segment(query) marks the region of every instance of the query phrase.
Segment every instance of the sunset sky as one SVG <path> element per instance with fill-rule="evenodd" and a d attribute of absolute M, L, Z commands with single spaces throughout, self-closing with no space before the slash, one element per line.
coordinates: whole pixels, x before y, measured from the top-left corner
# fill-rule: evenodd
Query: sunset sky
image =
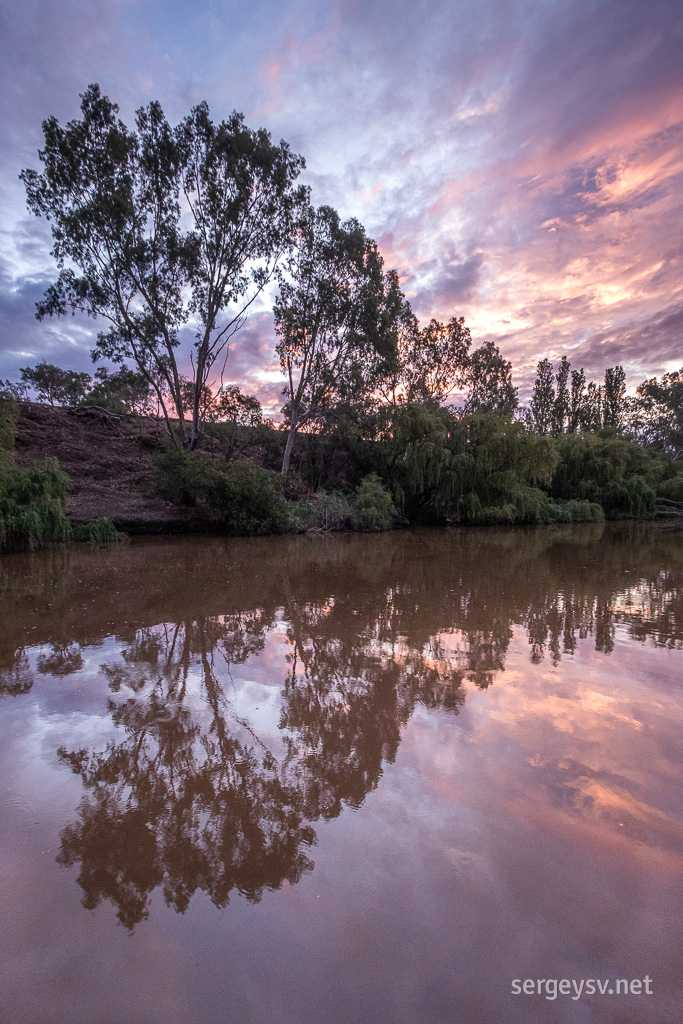
<path fill-rule="evenodd" d="M 605 367 L 623 363 L 629 386 L 683 365 L 683 4 L 678 0 L 365 0 L 230 0 L 5 0 L 0 18 L 0 53 L 4 80 L 0 98 L 0 377 L 18 378 L 18 368 L 42 358 L 71 369 L 92 370 L 89 352 L 98 325 L 81 317 L 38 323 L 33 306 L 55 275 L 48 226 L 28 214 L 18 173 L 23 167 L 38 166 L 42 119 L 53 113 L 62 123 L 79 114 L 79 93 L 97 81 L 131 125 L 136 107 L 158 98 L 173 124 L 205 98 L 216 121 L 239 109 L 251 127 L 264 127 L 304 156 L 313 200 L 360 219 L 400 278 L 419 318 L 465 316 L 476 344 L 492 338 L 511 362 L 524 400 L 539 357 L 567 355 L 591 377 L 603 376 Z M 266 307 L 252 316 L 231 354 L 229 375 L 276 412 L 281 400 L 271 316 Z"/>

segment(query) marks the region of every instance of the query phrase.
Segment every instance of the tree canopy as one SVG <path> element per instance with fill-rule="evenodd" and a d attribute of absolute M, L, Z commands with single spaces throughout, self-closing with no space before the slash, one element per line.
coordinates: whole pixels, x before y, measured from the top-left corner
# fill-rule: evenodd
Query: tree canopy
<path fill-rule="evenodd" d="M 81 117 L 62 127 L 53 116 L 44 122 L 43 172 L 22 171 L 30 210 L 50 221 L 59 276 L 38 305 L 37 317 L 79 311 L 108 321 L 109 329 L 100 333 L 94 355 L 121 363 L 132 361 L 154 390 L 171 436 L 180 447 L 195 448 L 204 419 L 203 390 L 213 377 L 221 381 L 231 339 L 244 322 L 246 311 L 266 286 L 290 244 L 297 219 L 307 200 L 307 189 L 294 183 L 305 162 L 284 143 L 273 144 L 266 130 L 250 130 L 239 113 L 215 125 L 206 103 L 201 103 L 173 130 L 156 101 L 137 111 L 135 131 L 119 120 L 117 106 L 92 84 L 82 96 Z M 191 364 L 194 395 L 189 423 L 182 388 L 181 357 Z"/>
<path fill-rule="evenodd" d="M 336 402 L 357 400 L 375 388 L 382 360 L 391 356 L 395 342 L 396 323 L 403 304 L 396 274 L 385 272 L 376 243 L 367 237 L 361 224 L 353 218 L 343 222 L 331 207 L 324 206 L 316 210 L 310 209 L 298 230 L 296 247 L 285 274 L 281 275 L 279 292 L 274 307 L 274 320 L 278 341 L 276 350 L 286 377 L 285 390 L 289 435 L 283 461 L 283 473 L 288 471 L 294 435 Z"/>

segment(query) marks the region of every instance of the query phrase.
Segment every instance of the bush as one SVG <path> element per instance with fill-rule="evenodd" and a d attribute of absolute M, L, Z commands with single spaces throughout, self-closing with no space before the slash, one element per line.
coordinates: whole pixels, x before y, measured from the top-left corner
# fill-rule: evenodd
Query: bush
<path fill-rule="evenodd" d="M 514 523 L 517 519 L 517 511 L 514 505 L 509 503 L 498 507 L 485 507 L 479 511 L 474 521 L 478 524 L 485 525 L 508 525 Z"/>
<path fill-rule="evenodd" d="M 289 504 L 289 512 L 291 528 L 296 532 L 304 532 L 309 529 L 325 531 L 342 531 L 350 528 L 354 509 L 352 502 L 342 492 L 320 492 L 310 499 L 300 499 Z"/>
<path fill-rule="evenodd" d="M 158 495 L 175 503 L 202 508 L 213 527 L 230 535 L 258 535 L 287 532 L 291 527 L 285 503 L 280 492 L 280 481 L 277 475 L 246 461 L 235 461 L 216 468 L 206 454 L 169 451 L 156 459 L 155 491 Z"/>
<path fill-rule="evenodd" d="M 377 474 L 373 473 L 364 478 L 357 490 L 351 516 L 351 522 L 353 529 L 363 532 L 376 532 L 390 529 L 394 523 L 396 512 L 391 496 L 384 487 L 380 478 Z"/>
<path fill-rule="evenodd" d="M 683 502 L 683 474 L 680 474 L 663 482 L 658 488 L 657 497 L 667 499 L 670 501 Z"/>
<path fill-rule="evenodd" d="M 17 468 L 9 459 L 0 465 L 0 551 L 32 550 L 53 543 L 66 543 L 71 537 L 71 528 L 65 513 L 65 494 L 69 478 L 60 470 L 56 458 L 47 458 L 42 463 L 25 470 Z"/>
<path fill-rule="evenodd" d="M 18 412 L 17 402 L 0 387 L 0 465 L 11 459 L 14 448 L 16 423 Z"/>
<path fill-rule="evenodd" d="M 564 502 L 558 502 L 552 506 L 556 511 L 556 521 L 571 523 L 603 522 L 605 518 L 604 511 L 600 505 L 596 503 L 583 500 L 571 500 Z"/>
<path fill-rule="evenodd" d="M 126 534 L 119 532 L 110 518 L 106 517 L 101 517 L 88 523 L 73 528 L 72 536 L 74 541 L 99 545 L 118 543 L 126 539 Z"/>

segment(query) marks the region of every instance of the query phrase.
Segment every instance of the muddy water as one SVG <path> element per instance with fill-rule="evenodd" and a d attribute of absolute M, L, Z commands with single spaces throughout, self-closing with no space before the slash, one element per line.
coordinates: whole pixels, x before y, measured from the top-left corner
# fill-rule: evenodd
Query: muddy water
<path fill-rule="evenodd" d="M 408 532 L 372 537 L 147 540 L 110 551 L 51 552 L 0 560 L 0 1016 L 14 1024 L 174 1022 L 465 1024 L 508 1022 L 677 1022 L 683 1014 L 683 533 L 655 528 L 591 526 L 565 530 Z M 608 990 L 627 980 L 630 994 Z"/>

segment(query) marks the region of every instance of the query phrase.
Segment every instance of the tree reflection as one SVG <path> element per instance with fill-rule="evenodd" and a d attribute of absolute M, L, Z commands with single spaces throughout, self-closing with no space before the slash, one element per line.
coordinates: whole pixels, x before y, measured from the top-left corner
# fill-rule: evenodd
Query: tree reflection
<path fill-rule="evenodd" d="M 240 623 L 213 620 L 183 624 L 161 631 L 144 630 L 123 653 L 122 663 L 104 666 L 113 691 L 136 694 L 110 704 L 112 719 L 126 734 L 121 742 L 109 744 L 103 753 L 60 749 L 59 754 L 83 780 L 87 793 L 80 805 L 78 822 L 63 829 L 59 862 L 66 865 L 81 864 L 79 877 L 87 909 L 107 898 L 117 906 L 119 919 L 129 929 L 148 915 L 151 892 L 160 885 L 166 903 L 182 913 L 197 890 L 205 891 L 216 906 L 224 907 L 234 888 L 251 901 L 259 901 L 264 890 L 295 882 L 313 865 L 301 848 L 314 843 L 314 830 L 303 820 L 301 792 L 288 780 L 272 754 L 255 740 L 247 744 L 232 731 L 225 693 L 215 674 L 216 653 L 244 658 L 254 647 L 253 629 L 240 616 Z M 191 670 L 199 668 L 207 715 L 197 715 L 183 704 Z"/>
<path fill-rule="evenodd" d="M 149 914 L 153 893 L 158 889 L 167 905 L 182 913 L 198 891 L 223 908 L 235 891 L 252 901 L 311 870 L 315 822 L 338 816 L 344 806 L 359 807 L 397 754 L 403 729 L 418 706 L 458 714 L 469 687 L 488 688 L 503 670 L 516 626 L 525 628 L 532 663 L 549 657 L 555 664 L 590 636 L 599 652 L 611 653 L 617 625 L 644 641 L 683 647 L 683 570 L 679 549 L 660 540 L 604 544 L 600 531 L 455 531 L 405 535 L 400 545 L 391 537 L 336 539 L 330 543 L 278 539 L 267 575 L 255 572 L 253 543 L 201 541 L 172 548 L 174 560 L 162 561 L 154 547 L 117 554 L 126 583 L 106 591 L 97 559 L 57 568 L 47 582 L 59 612 L 51 618 L 45 601 L 41 613 L 50 630 L 34 656 L 22 638 L 39 632 L 30 620 L 31 596 L 21 579 L 3 593 L 19 602 L 23 632 L 0 642 L 0 695 L 26 695 L 37 676 L 60 680 L 83 669 L 83 650 L 102 643 L 116 622 L 118 655 L 101 665 L 116 736 L 103 750 L 59 748 L 60 759 L 82 778 L 84 793 L 76 820 L 63 830 L 59 863 L 78 867 L 86 908 L 112 901 L 122 924 L 131 929 Z M 278 686 L 279 710 L 270 732 L 257 729 L 239 711 L 239 683 L 251 660 Z"/>
<path fill-rule="evenodd" d="M 21 647 L 4 653 L 0 660 L 0 696 L 17 696 L 28 693 L 32 688 L 34 680 L 33 672 L 31 670 L 28 655 L 25 647 Z"/>

